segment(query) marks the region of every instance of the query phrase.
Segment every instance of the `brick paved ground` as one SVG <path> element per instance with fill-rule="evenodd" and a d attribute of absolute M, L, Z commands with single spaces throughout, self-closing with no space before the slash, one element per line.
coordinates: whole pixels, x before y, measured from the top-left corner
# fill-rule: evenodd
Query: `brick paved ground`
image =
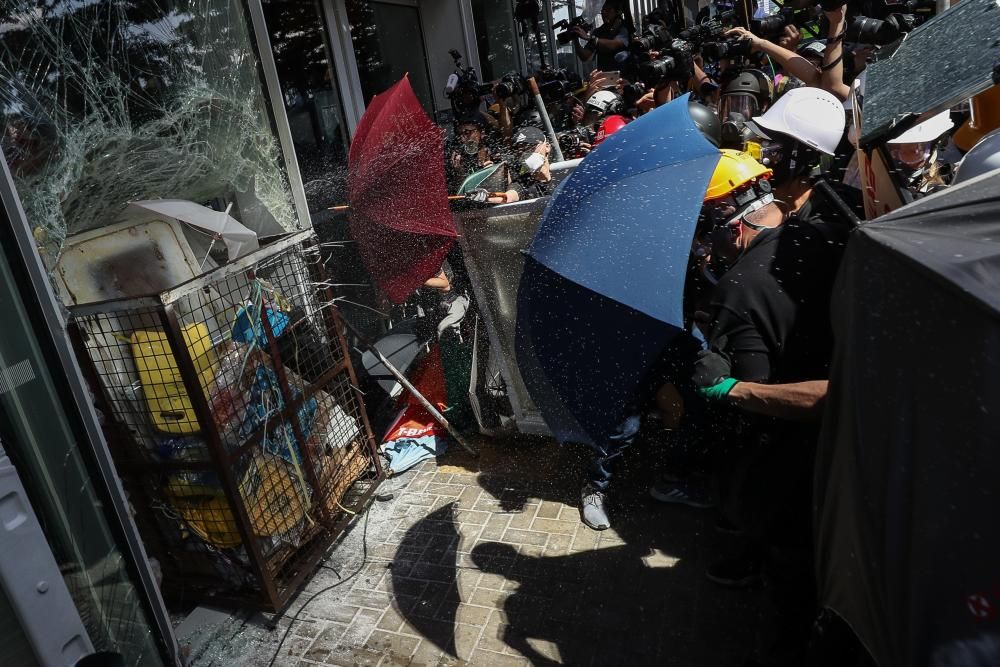
<path fill-rule="evenodd" d="M 542 442 L 485 444 L 480 460 L 453 454 L 384 484 L 396 497 L 374 505 L 366 519 L 360 519 L 289 608 L 273 632 L 256 619 L 234 618 L 189 637 L 193 666 L 267 665 L 295 612 L 310 598 L 277 655 L 275 665 L 475 665 L 484 667 L 533 664 L 726 666 L 739 664 L 749 643 L 760 593 L 722 590 L 703 579 L 704 566 L 719 552 L 713 513 L 657 504 L 645 499 L 649 453 L 635 452 L 623 477 L 611 531 L 595 532 L 580 524 L 576 501 L 581 463 L 576 452 Z M 353 579 L 325 590 L 358 569 L 366 542 L 368 562 Z"/>

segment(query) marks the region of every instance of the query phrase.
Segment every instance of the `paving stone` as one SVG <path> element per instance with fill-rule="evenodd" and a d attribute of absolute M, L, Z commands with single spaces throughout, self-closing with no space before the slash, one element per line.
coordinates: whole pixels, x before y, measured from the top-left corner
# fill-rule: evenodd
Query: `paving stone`
<path fill-rule="evenodd" d="M 458 524 L 462 526 L 469 525 L 482 525 L 486 523 L 492 514 L 488 512 L 472 510 L 460 510 L 456 512 L 456 520 Z"/>
<path fill-rule="evenodd" d="M 300 617 L 296 622 L 292 630 L 292 635 L 309 639 L 313 639 L 321 632 L 327 621 L 317 619 Z"/>
<path fill-rule="evenodd" d="M 410 664 L 413 667 L 436 667 L 443 651 L 431 641 L 424 639 L 420 641 L 418 647 L 412 656 Z"/>
<path fill-rule="evenodd" d="M 363 589 L 354 589 L 349 593 L 345 599 L 346 604 L 362 608 L 381 611 L 388 607 L 392 600 L 392 595 L 388 592 Z"/>
<path fill-rule="evenodd" d="M 536 517 L 532 523 L 531 530 L 543 532 L 551 534 L 563 534 L 571 536 L 575 534 L 579 522 L 572 522 Z"/>
<path fill-rule="evenodd" d="M 444 484 L 435 482 L 428 484 L 425 490 L 425 493 L 440 496 L 445 496 L 453 498 L 458 498 L 466 488 L 460 485 Z"/>
<path fill-rule="evenodd" d="M 383 614 L 377 625 L 377 629 L 393 632 L 398 631 L 403 624 L 405 619 L 398 609 L 394 607 L 389 607 Z"/>
<path fill-rule="evenodd" d="M 328 623 L 312 642 L 307 653 L 314 650 L 318 653 L 325 651 L 324 655 L 334 650 L 339 643 L 349 625 L 340 623 Z"/>
<path fill-rule="evenodd" d="M 543 547 L 546 543 L 548 538 L 548 534 L 531 531 L 512 528 L 508 528 L 502 539 L 503 543 L 518 545 L 533 545 Z"/>
<path fill-rule="evenodd" d="M 360 609 L 353 622 L 349 625 L 342 638 L 340 643 L 352 647 L 362 647 L 370 634 L 375 630 L 383 613 L 368 609 Z"/>
<path fill-rule="evenodd" d="M 447 484 L 451 482 L 454 476 L 453 474 L 439 471 L 434 474 L 433 479 L 435 483 L 443 484 Z"/>
<path fill-rule="evenodd" d="M 504 590 L 504 586 L 509 580 L 504 575 L 496 573 L 483 573 L 478 582 L 478 587 L 494 590 Z"/>
<path fill-rule="evenodd" d="M 461 569 L 457 571 L 456 583 L 459 594 L 464 598 L 469 597 L 480 582 L 483 575 L 477 570 L 471 569 Z"/>
<path fill-rule="evenodd" d="M 460 604 L 455 612 L 455 623 L 479 626 L 485 625 L 489 619 L 492 609 L 488 607 L 484 607 L 466 604 Z"/>
<path fill-rule="evenodd" d="M 510 597 L 510 593 L 506 592 L 481 588 L 477 588 L 469 599 L 469 603 L 479 606 L 498 608 L 502 608 L 506 601 Z"/>
<path fill-rule="evenodd" d="M 502 539 L 503 535 L 507 528 L 511 519 L 511 515 L 497 514 L 492 514 L 480 533 L 479 540 L 492 540 L 494 541 Z"/>
<path fill-rule="evenodd" d="M 591 529 L 582 524 L 578 526 L 571 549 L 575 553 L 591 550 L 596 548 L 600 538 L 600 532 Z"/>
<path fill-rule="evenodd" d="M 471 660 L 471 664 L 477 667 L 521 667 L 530 664 L 526 659 L 514 656 L 495 653 L 479 649 L 474 653 Z"/>
<path fill-rule="evenodd" d="M 456 501 L 456 508 L 467 510 L 476 510 L 483 492 L 482 489 L 474 486 L 468 486 L 461 492 Z"/>
<path fill-rule="evenodd" d="M 330 654 L 325 660 L 324 664 L 331 665 L 338 667 L 375 667 L 380 663 L 384 656 L 378 652 L 363 648 L 346 646 L 342 646 Z"/>
<path fill-rule="evenodd" d="M 472 659 L 482 632 L 483 626 L 457 625 L 454 628 L 454 633 L 456 654 L 460 660 L 468 661 L 473 665 L 478 665 Z"/>
<path fill-rule="evenodd" d="M 436 495 L 432 495 L 423 493 L 405 493 L 399 500 L 399 502 L 416 506 L 431 507 L 440 498 Z"/>
<path fill-rule="evenodd" d="M 546 557 L 555 557 L 569 555 L 573 539 L 573 533 L 570 534 L 550 534 L 544 553 Z"/>
<path fill-rule="evenodd" d="M 502 622 L 502 618 L 495 611 L 484 629 L 478 642 L 477 648 L 498 653 L 502 653 L 507 646 L 506 641 L 506 634 L 509 627 Z"/>
<path fill-rule="evenodd" d="M 538 508 L 536 515 L 537 518 L 552 519 L 558 519 L 562 506 L 560 503 L 548 501 L 543 501 Z"/>
<path fill-rule="evenodd" d="M 295 662 L 303 656 L 311 645 L 313 640 L 308 638 L 289 636 L 282 645 L 276 660 L 276 664 Z"/>
<path fill-rule="evenodd" d="M 454 566 L 445 566 L 429 563 L 421 563 L 414 564 L 408 576 L 412 578 L 440 582 L 447 582 L 455 580 L 456 570 Z"/>
<path fill-rule="evenodd" d="M 365 647 L 378 652 L 391 655 L 408 658 L 413 654 L 420 642 L 420 640 L 414 637 L 379 630 L 375 630 L 370 636 L 367 641 Z"/>
<path fill-rule="evenodd" d="M 513 515 L 510 520 L 508 527 L 518 529 L 529 529 L 534 519 L 538 506 L 528 506 L 522 511 Z"/>

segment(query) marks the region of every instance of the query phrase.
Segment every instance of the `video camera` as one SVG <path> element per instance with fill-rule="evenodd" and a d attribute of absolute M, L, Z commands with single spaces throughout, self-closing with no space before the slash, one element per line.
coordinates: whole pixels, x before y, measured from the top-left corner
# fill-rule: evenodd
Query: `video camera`
<path fill-rule="evenodd" d="M 817 37 L 819 36 L 818 23 L 819 18 L 814 7 L 796 8 L 785 6 L 775 13 L 760 19 L 755 19 L 750 22 L 750 31 L 756 35 L 769 40 L 780 36 L 788 25 L 809 30 Z"/>
<path fill-rule="evenodd" d="M 594 24 L 589 22 L 583 16 L 579 16 L 572 19 L 563 19 L 554 23 L 552 26 L 553 30 L 562 30 L 555 35 L 559 44 L 567 44 L 576 36 L 572 29 L 576 27 L 582 28 L 585 32 L 589 33 L 594 30 Z"/>
<path fill-rule="evenodd" d="M 615 57 L 621 64 L 623 76 L 628 79 L 637 79 L 650 86 L 654 86 L 665 81 L 684 81 L 692 75 L 694 46 L 687 40 L 673 37 L 667 25 L 669 18 L 662 10 L 655 10 L 643 19 L 645 28 L 639 36 L 633 38 L 629 46 L 629 51 L 621 57 Z"/>
<path fill-rule="evenodd" d="M 573 159 L 582 157 L 586 154 L 581 144 L 584 143 L 589 143 L 591 139 L 583 128 L 575 128 L 560 132 L 556 135 L 561 151 L 566 159 Z"/>
<path fill-rule="evenodd" d="M 584 86 L 580 76 L 564 68 L 546 68 L 538 72 L 535 77 L 543 100 L 547 103 L 557 103 L 565 101 L 568 97 L 576 93 Z"/>
<path fill-rule="evenodd" d="M 456 69 L 448 78 L 444 91 L 451 103 L 453 111 L 456 117 L 466 115 L 474 112 L 478 109 L 482 96 L 491 93 L 491 85 L 479 83 L 478 75 L 473 67 L 463 67 L 461 53 L 452 48 L 449 53 L 453 59 Z"/>

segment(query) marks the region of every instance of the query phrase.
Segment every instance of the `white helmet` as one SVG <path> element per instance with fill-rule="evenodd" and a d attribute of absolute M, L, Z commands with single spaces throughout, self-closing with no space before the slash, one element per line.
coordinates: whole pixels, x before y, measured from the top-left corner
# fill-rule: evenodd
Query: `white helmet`
<path fill-rule="evenodd" d="M 591 96 L 587 101 L 586 106 L 591 110 L 603 116 L 612 114 L 619 113 L 623 104 L 622 98 L 617 94 L 611 91 L 606 90 L 602 90 Z"/>
<path fill-rule="evenodd" d="M 823 153 L 833 155 L 844 133 L 845 123 L 845 112 L 842 102 L 830 92 L 814 87 L 803 87 L 790 90 L 777 100 L 771 108 L 748 123 L 758 128 L 786 135 Z M 765 132 L 757 132 L 765 138 L 770 139 Z"/>
<path fill-rule="evenodd" d="M 1000 128 L 984 136 L 968 151 L 958 167 L 957 173 L 952 182 L 952 186 L 993 170 L 1000 169 Z"/>
<path fill-rule="evenodd" d="M 953 128 L 954 124 L 951 118 L 950 111 L 944 111 L 917 125 L 911 128 L 895 138 L 888 141 L 888 144 L 922 143 L 934 141 L 943 134 Z"/>

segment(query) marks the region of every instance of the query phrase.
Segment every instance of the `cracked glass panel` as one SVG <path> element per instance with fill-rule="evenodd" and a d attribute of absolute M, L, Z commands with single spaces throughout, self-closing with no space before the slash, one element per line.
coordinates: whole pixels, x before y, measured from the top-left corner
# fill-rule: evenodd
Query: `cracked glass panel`
<path fill-rule="evenodd" d="M 249 16 L 239 0 L 5 0 L 0 6 L 0 109 L 3 151 L 16 180 L 18 191 L 47 263 L 55 260 L 66 236 L 112 224 L 131 200 L 177 197 L 225 209 L 225 203 L 235 202 L 233 215 L 258 232 L 273 233 L 298 227 L 279 147 L 261 83 Z"/>

